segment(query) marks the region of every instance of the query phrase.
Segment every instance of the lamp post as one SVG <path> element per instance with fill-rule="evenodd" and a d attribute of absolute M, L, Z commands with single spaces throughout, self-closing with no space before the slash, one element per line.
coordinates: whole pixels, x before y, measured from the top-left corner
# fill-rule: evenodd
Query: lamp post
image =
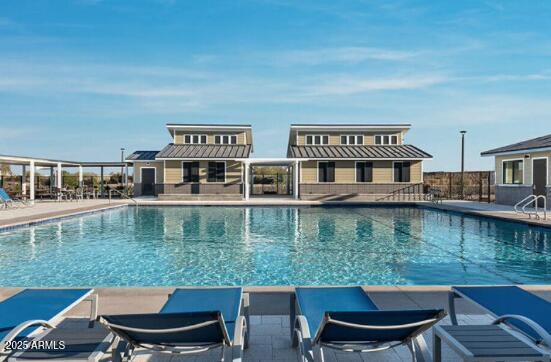
<path fill-rule="evenodd" d="M 463 201 L 465 196 L 464 189 L 464 168 L 465 148 L 465 135 L 468 131 L 463 130 L 461 132 L 460 130 L 461 138 L 461 198 Z"/>

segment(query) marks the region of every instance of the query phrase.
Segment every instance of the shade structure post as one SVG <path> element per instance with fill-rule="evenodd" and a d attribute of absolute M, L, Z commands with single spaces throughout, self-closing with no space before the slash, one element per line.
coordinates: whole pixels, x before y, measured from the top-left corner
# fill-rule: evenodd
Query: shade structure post
<path fill-rule="evenodd" d="M 35 163 L 36 162 L 32 161 L 30 163 L 30 189 L 29 196 L 31 203 L 34 203 L 35 197 Z"/>
<path fill-rule="evenodd" d="M 100 168 L 100 194 L 103 199 L 104 196 L 104 168 L 102 165 Z"/>
<path fill-rule="evenodd" d="M 52 194 L 55 180 L 54 173 L 54 167 L 52 166 L 50 166 L 50 175 L 49 190 L 50 194 Z"/>
<path fill-rule="evenodd" d="M 22 165 L 22 169 L 21 184 L 21 194 L 25 196 L 27 194 L 27 190 L 26 173 L 26 165 Z"/>
<path fill-rule="evenodd" d="M 82 188 L 83 188 L 83 169 L 82 165 L 79 165 L 79 187 Z"/>
<path fill-rule="evenodd" d="M 58 200 L 61 201 L 62 195 L 61 191 L 63 183 L 62 176 L 62 166 L 60 162 L 59 164 L 58 162 L 56 172 L 57 170 L 56 181 L 56 186 L 58 190 Z"/>
<path fill-rule="evenodd" d="M 250 165 L 248 162 L 244 162 L 243 164 L 245 168 L 244 177 L 244 186 L 245 200 L 249 200 L 250 196 L 250 186 L 249 173 Z"/>
<path fill-rule="evenodd" d="M 298 160 L 295 160 L 293 166 L 293 193 L 294 199 L 298 199 L 299 197 L 299 168 L 300 164 Z"/>

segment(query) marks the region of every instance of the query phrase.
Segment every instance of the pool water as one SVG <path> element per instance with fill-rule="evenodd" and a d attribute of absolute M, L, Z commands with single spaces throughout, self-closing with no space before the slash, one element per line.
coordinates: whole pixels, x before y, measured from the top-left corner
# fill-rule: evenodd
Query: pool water
<path fill-rule="evenodd" d="M 23 229 L 0 233 L 0 286 L 221 286 L 238 285 L 257 286 L 280 285 L 436 285 L 462 284 L 547 284 L 551 282 L 551 230 L 521 224 L 415 207 L 314 207 L 302 208 L 280 207 L 128 207 Z"/>

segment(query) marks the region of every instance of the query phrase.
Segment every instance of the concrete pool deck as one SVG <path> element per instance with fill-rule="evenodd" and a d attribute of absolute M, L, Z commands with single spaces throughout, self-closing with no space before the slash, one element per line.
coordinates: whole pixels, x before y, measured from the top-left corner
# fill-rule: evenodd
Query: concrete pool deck
<path fill-rule="evenodd" d="M 290 287 L 266 287 L 258 288 L 252 287 L 244 289 L 251 294 L 251 331 L 250 348 L 244 352 L 244 361 L 265 362 L 298 361 L 296 351 L 290 346 L 289 316 L 289 299 Z M 155 313 L 159 311 L 173 289 L 169 288 L 98 288 L 99 300 L 99 314 Z M 363 287 L 379 307 L 385 309 L 447 308 L 447 294 L 449 287 L 371 287 Z M 411 361 L 409 351 L 404 346 L 393 350 L 383 352 L 362 354 L 338 353 L 329 350 L 326 354 L 327 361 Z M 461 324 L 490 324 L 493 318 L 465 300 L 457 299 L 456 308 Z M 64 321 L 60 324 L 60 328 L 67 328 L 73 333 L 77 330 L 85 334 L 87 324 L 83 317 L 89 313 L 89 303 L 83 302 L 67 313 Z M 188 357 L 140 353 L 134 361 L 219 361 L 219 352 L 215 350 L 212 353 Z M 524 288 L 531 291 L 551 302 L 551 286 L 529 286 Z M 458 356 L 445 345 L 443 351 L 443 361 L 459 361 Z M 0 301 L 16 293 L 20 289 L 14 288 L 0 288 Z M 424 337 L 432 349 L 432 331 L 427 331 Z M 440 323 L 450 325 L 449 316 Z"/>
<path fill-rule="evenodd" d="M 286 197 L 281 198 L 269 197 L 254 197 L 249 200 L 193 201 L 160 201 L 154 198 L 136 198 L 136 205 L 143 206 L 278 206 L 282 207 L 289 206 L 293 207 L 308 206 L 356 206 L 393 205 L 414 206 L 418 205 L 448 211 L 455 211 L 474 215 L 490 217 L 529 224 L 538 226 L 551 227 L 551 211 L 548 212 L 547 220 L 530 218 L 526 215 L 516 214 L 512 206 L 510 206 L 479 202 L 450 200 L 437 204 L 427 201 L 390 201 L 372 202 L 344 201 L 323 201 L 297 200 Z M 135 202 L 128 200 L 115 200 L 110 202 L 105 199 L 57 202 L 51 201 L 37 201 L 34 206 L 14 209 L 0 209 L 0 229 L 44 222 L 49 220 L 79 215 L 85 213 L 99 211 L 128 205 L 133 206 Z"/>

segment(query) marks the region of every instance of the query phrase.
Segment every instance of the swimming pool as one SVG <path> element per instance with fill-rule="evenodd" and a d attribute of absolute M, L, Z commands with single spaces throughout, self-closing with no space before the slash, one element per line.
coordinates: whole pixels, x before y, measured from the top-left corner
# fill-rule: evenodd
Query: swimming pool
<path fill-rule="evenodd" d="M 551 282 L 551 230 L 521 224 L 415 207 L 311 207 L 303 208 L 281 207 L 127 207 L 8 232 L 0 233 L 0 286 L 203 286 L 236 285 L 260 286 L 273 285 L 399 285 L 496 284 L 522 283 L 531 284 L 547 284 Z"/>

